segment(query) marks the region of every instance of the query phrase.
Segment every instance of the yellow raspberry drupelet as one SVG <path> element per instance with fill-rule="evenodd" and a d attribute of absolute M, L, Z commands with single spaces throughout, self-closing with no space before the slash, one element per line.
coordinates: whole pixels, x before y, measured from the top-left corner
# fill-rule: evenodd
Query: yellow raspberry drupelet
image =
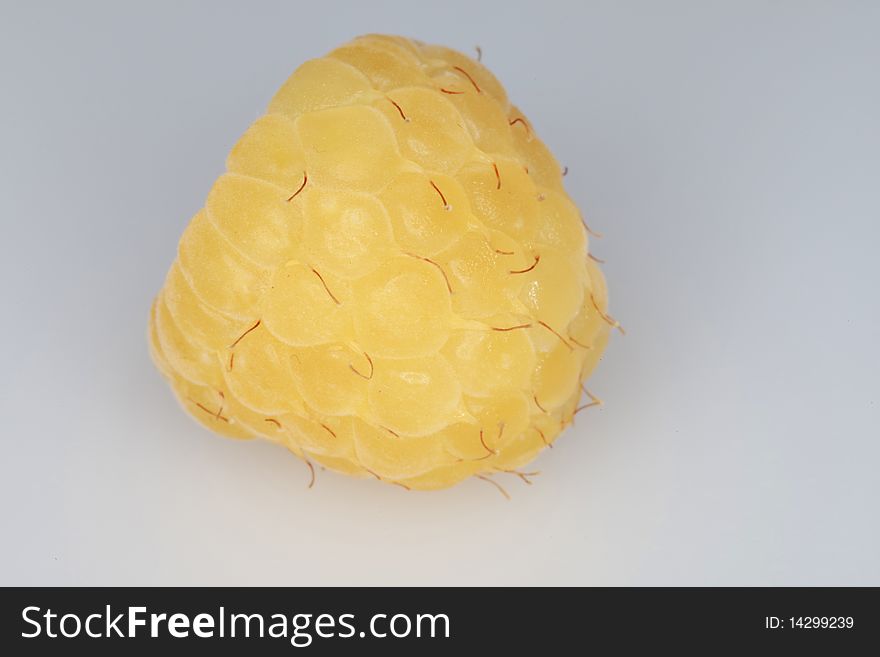
<path fill-rule="evenodd" d="M 350 475 L 372 477 L 413 489 L 443 489 L 471 476 L 516 470 L 553 442 L 579 409 L 584 381 L 597 363 L 614 322 L 606 312 L 607 294 L 602 273 L 588 255 L 587 235 L 578 211 L 564 190 L 559 165 L 492 74 L 481 64 L 455 51 L 397 37 L 372 35 L 359 38 L 297 69 L 231 151 L 226 168 L 180 239 L 178 255 L 152 308 L 149 339 L 153 358 L 185 408 L 209 429 L 234 438 L 263 437 L 283 445 L 302 458 Z"/>

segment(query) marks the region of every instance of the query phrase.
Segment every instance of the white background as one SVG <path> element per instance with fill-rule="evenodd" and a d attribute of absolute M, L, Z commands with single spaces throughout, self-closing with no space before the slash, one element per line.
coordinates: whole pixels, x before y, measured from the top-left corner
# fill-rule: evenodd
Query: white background
<path fill-rule="evenodd" d="M 880 183 L 880 7 L 870 2 L 477 3 L 444 2 L 50 3 L 4 3 L 0 24 L 2 283 L 0 423 L 3 445 L 0 467 L 0 584 L 880 584 L 878 512 L 880 317 L 878 312 Z M 270 444 L 231 442 L 212 436 L 183 414 L 148 358 L 145 335 L 149 304 L 174 256 L 177 239 L 223 166 L 227 151 L 296 66 L 365 31 L 399 33 L 473 52 L 474 45 L 570 172 L 565 183 L 592 225 L 606 233 L 593 250 L 605 259 L 613 309 L 630 333 L 613 341 L 590 387 L 607 401 L 603 410 L 588 414 L 535 464 L 543 473 L 530 488 L 510 479 L 511 502 L 479 480 L 442 493 L 421 494 L 322 472 L 313 491 L 302 463 Z"/>

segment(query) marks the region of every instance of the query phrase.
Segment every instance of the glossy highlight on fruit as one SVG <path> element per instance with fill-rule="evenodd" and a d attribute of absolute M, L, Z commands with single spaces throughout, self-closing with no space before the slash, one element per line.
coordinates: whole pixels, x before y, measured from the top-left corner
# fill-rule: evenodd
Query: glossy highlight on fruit
<path fill-rule="evenodd" d="M 564 188 L 560 167 L 493 75 L 481 63 L 452 50 L 395 37 L 370 34 L 298 67 L 230 152 L 226 167 L 182 236 L 177 256 L 152 307 L 148 333 L 153 359 L 186 409 L 207 428 L 234 439 L 261 437 L 279 443 L 303 459 L 349 475 L 371 477 L 412 489 L 443 489 L 471 476 L 486 476 L 523 467 L 554 440 L 583 406 L 584 382 L 598 362 L 615 322 L 608 314 L 605 280 L 588 251 L 587 228 Z"/>

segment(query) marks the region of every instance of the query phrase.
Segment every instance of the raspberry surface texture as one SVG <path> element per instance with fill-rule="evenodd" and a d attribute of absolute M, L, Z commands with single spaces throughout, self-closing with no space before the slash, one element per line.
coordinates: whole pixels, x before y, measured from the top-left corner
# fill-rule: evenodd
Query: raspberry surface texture
<path fill-rule="evenodd" d="M 299 66 L 229 153 L 226 167 L 180 239 L 178 254 L 151 309 L 149 336 L 152 357 L 186 410 L 210 430 L 239 440 L 262 437 L 281 444 L 303 459 L 352 476 L 372 477 L 412 489 L 442 489 L 469 477 L 518 470 L 554 441 L 580 408 L 597 402 L 583 388 L 616 324 L 607 312 L 607 292 L 602 272 L 588 254 L 588 233 L 578 210 L 565 191 L 560 166 L 486 66 L 456 51 L 397 37 L 370 34 Z"/>

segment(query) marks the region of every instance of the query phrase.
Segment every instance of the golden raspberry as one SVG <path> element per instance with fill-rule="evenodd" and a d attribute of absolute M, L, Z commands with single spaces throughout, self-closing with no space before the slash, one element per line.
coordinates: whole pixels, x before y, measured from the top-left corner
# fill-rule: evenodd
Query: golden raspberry
<path fill-rule="evenodd" d="M 563 188 L 561 170 L 524 115 L 508 101 L 503 87 L 483 65 L 452 50 L 392 36 L 364 36 L 297 69 L 231 151 L 226 169 L 181 238 L 178 255 L 152 308 L 149 337 L 153 358 L 185 408 L 212 431 L 238 438 L 262 437 L 280 443 L 300 457 L 338 471 L 420 489 L 444 488 L 470 476 L 512 471 L 529 462 L 569 424 L 581 403 L 582 385 L 601 355 L 614 322 L 606 313 L 607 295 L 602 273 L 588 256 L 587 235 L 578 211 Z"/>

